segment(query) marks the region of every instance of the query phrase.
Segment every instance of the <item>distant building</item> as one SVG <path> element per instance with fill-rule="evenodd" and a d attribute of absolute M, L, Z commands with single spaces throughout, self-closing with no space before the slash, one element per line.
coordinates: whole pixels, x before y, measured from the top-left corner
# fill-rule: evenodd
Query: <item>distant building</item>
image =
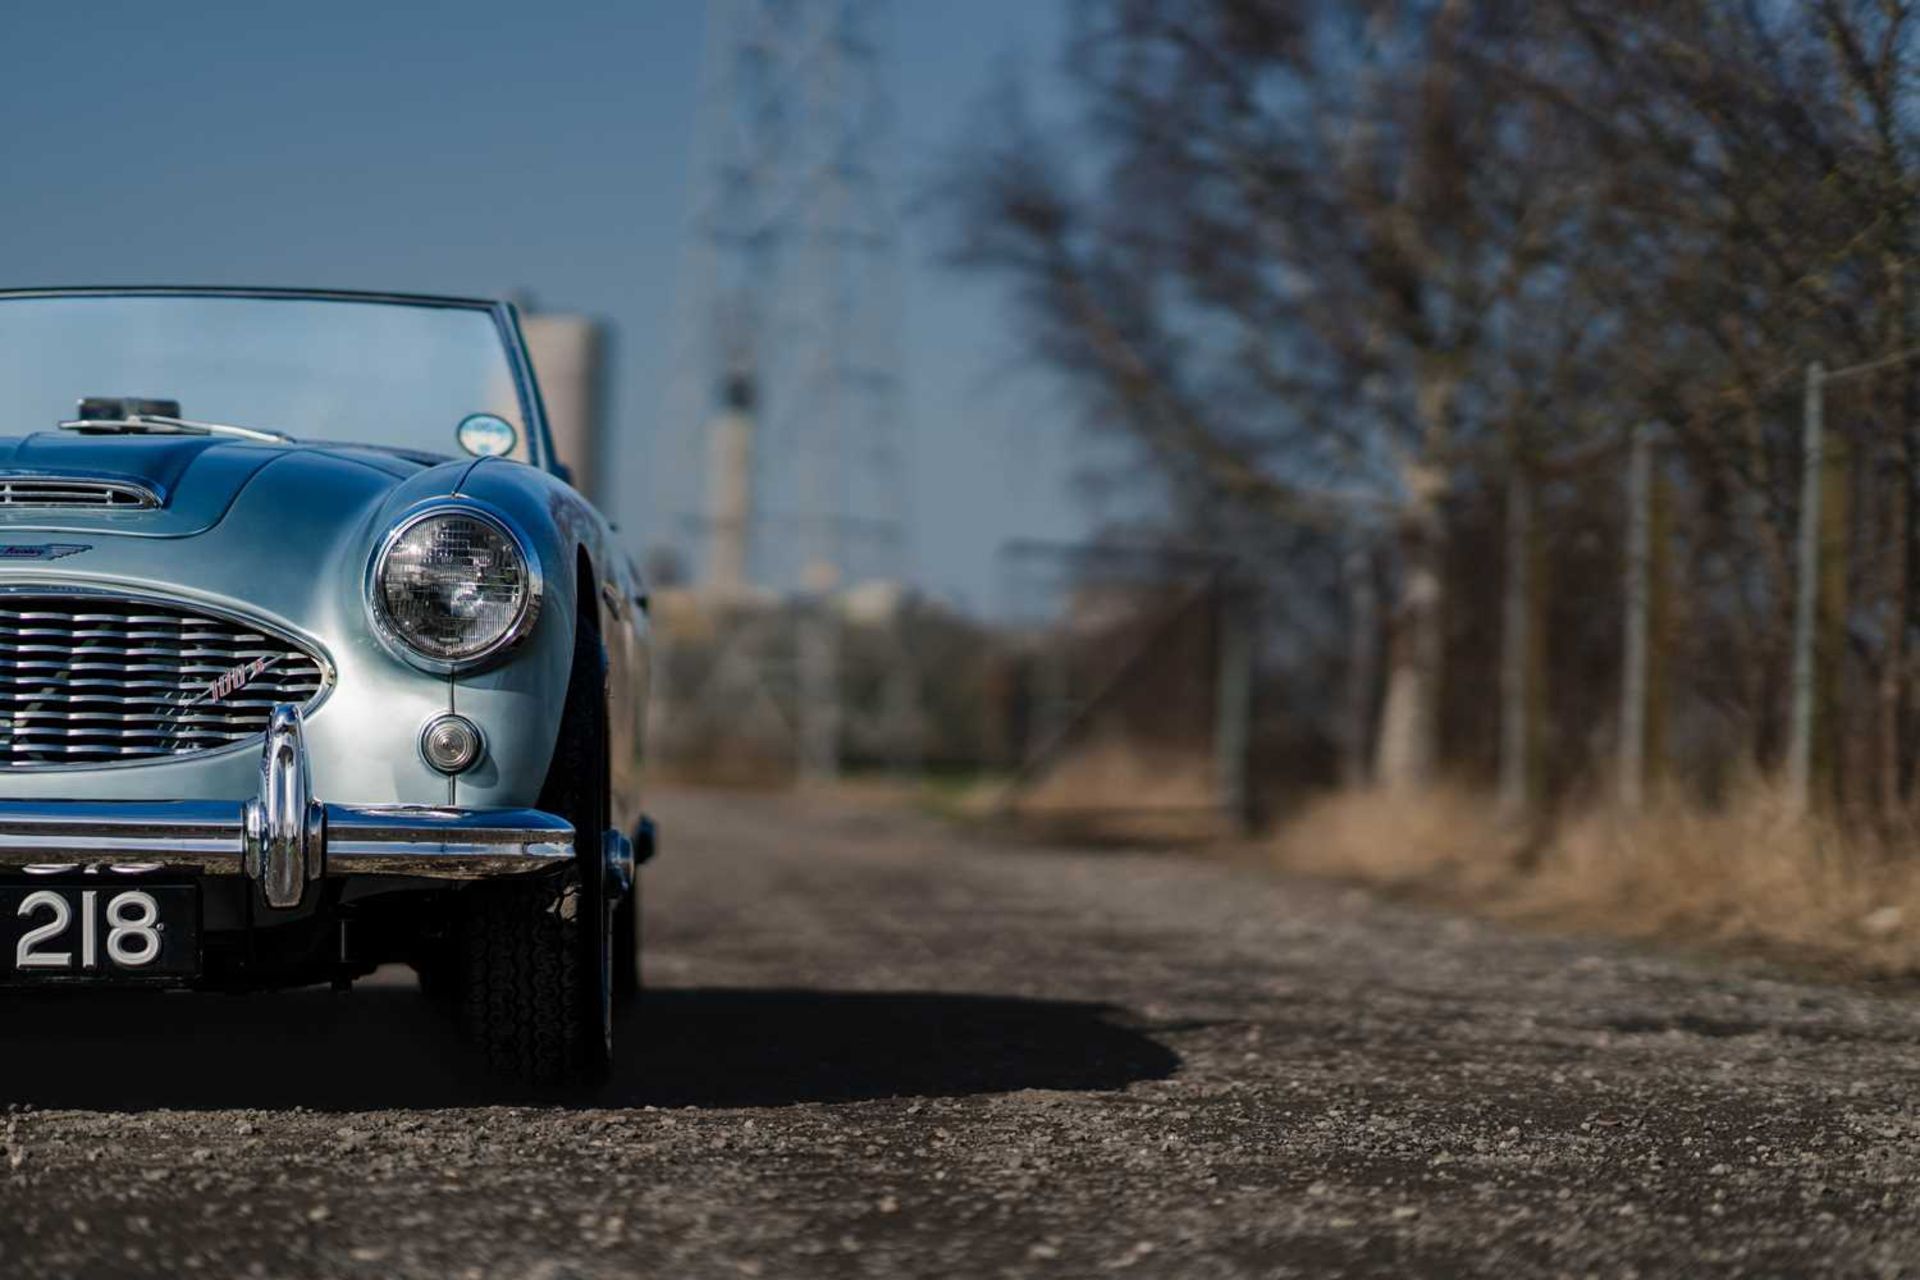
<path fill-rule="evenodd" d="M 542 393 L 557 456 L 572 473 L 575 487 L 596 503 L 604 504 L 609 495 L 603 491 L 603 463 L 607 453 L 608 377 L 609 364 L 607 327 L 602 321 L 579 315 L 531 312 L 522 314 L 522 325 Z"/>

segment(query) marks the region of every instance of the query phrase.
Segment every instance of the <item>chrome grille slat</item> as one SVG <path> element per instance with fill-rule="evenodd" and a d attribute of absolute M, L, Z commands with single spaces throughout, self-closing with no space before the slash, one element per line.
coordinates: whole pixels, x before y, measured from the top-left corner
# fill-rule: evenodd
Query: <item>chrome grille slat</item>
<path fill-rule="evenodd" d="M 74 634 L 83 628 L 103 634 L 142 633 L 165 635 L 188 633 L 216 634 L 219 630 L 199 623 L 171 622 L 165 619 L 113 619 L 103 618 L 69 619 L 28 618 L 16 620 L 9 619 L 7 626 L 26 632 L 42 630 L 63 634 Z M 265 638 L 255 633 L 245 633 L 257 640 Z"/>
<path fill-rule="evenodd" d="M 169 663 L 150 656 L 139 661 L 120 664 L 99 656 L 97 652 L 89 652 L 86 657 L 63 662 L 49 655 L 16 663 L 0 662 L 0 681 L 10 677 L 42 682 L 50 676 L 66 675 L 73 676 L 108 673 L 124 682 L 136 678 L 155 677 L 163 688 L 177 688 L 179 676 L 200 676 L 209 679 L 224 673 L 239 665 L 251 665 L 255 659 L 237 657 L 233 660 L 209 662 L 197 660 Z M 272 663 L 259 679 L 265 679 L 279 663 Z"/>
<path fill-rule="evenodd" d="M 109 652 L 123 653 L 131 657 L 160 656 L 182 658 L 235 658 L 271 655 L 275 651 L 257 646 L 224 648 L 206 645 L 188 645 L 166 646 L 142 642 L 136 645 L 116 645 L 95 641 L 80 644 L 20 643 L 0 632 L 0 644 L 13 653 L 50 653 L 55 654 Z"/>
<path fill-rule="evenodd" d="M 112 765 L 183 756 L 243 743 L 264 733 L 273 706 L 290 702 L 306 709 L 325 691 L 328 673 L 316 655 L 252 625 L 201 612 L 192 606 L 85 594 L 69 598 L 25 592 L 0 595 L 0 770 L 95 764 Z M 266 666 L 218 699 L 211 696 L 216 681 L 262 659 Z"/>
<path fill-rule="evenodd" d="M 185 705 L 177 697 L 147 696 L 119 699 L 103 693 L 82 693 L 59 698 L 61 702 L 75 707 L 104 706 L 126 708 L 122 714 L 151 716 L 158 712 Z M 225 708 L 242 708 L 269 707 L 278 702 L 293 701 L 297 704 L 317 691 L 316 683 L 311 681 L 298 684 L 281 684 L 259 687 L 248 685 L 245 698 L 234 696 L 222 699 L 219 705 Z M 53 700 L 41 686 L 31 686 L 24 698 L 33 706 L 44 705 Z M 19 685 L 9 682 L 0 685 L 0 698 L 10 697 L 19 698 Z M 29 710 L 14 712 L 15 720 L 39 714 Z"/>
<path fill-rule="evenodd" d="M 68 693 L 49 689 L 45 678 L 31 681 L 0 681 L 15 691 L 8 695 L 18 701 L 21 709 L 35 702 L 48 701 L 105 703 L 116 706 L 147 704 L 158 706 L 188 705 L 180 696 L 178 686 L 172 693 L 154 688 L 128 697 L 117 697 L 110 691 L 100 687 Z M 229 705 L 245 699 L 268 701 L 279 691 L 304 688 L 313 689 L 318 682 L 308 679 L 296 681 L 267 682 L 255 680 L 217 700 L 223 705 Z M 199 694 L 208 682 L 196 681 L 185 689 L 188 694 Z"/>
<path fill-rule="evenodd" d="M 84 723 L 151 724 L 153 716 L 144 710 L 136 713 L 80 712 L 59 709 L 15 713 L 14 733 L 32 732 L 46 727 L 42 722 L 60 725 Z M 223 723 L 232 717 L 226 711 L 228 705 L 224 701 L 216 711 L 182 708 L 167 708 L 178 713 L 170 718 L 178 721 L 205 721 L 211 723 Z M 254 702 L 240 709 L 270 711 L 274 703 L 273 699 Z"/>
<path fill-rule="evenodd" d="M 163 614 L 143 613 L 112 614 L 106 613 L 22 610 L 16 613 L 8 613 L 8 618 L 32 621 L 49 620 L 65 622 L 104 622 L 124 624 L 159 623 L 178 625 L 199 625 L 201 621 Z"/>

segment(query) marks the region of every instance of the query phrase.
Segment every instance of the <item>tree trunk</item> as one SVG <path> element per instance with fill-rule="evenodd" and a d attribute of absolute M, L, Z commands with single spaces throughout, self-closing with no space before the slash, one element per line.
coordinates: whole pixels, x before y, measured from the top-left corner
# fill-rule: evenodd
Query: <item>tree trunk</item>
<path fill-rule="evenodd" d="M 1500 666 L 1500 721 L 1499 808 L 1504 820 L 1518 820 L 1531 809 L 1533 794 L 1531 738 L 1531 689 L 1533 604 L 1532 595 L 1533 548 L 1532 543 L 1533 503 L 1532 482 L 1524 462 L 1511 462 L 1507 484 Z"/>
<path fill-rule="evenodd" d="M 1846 735 L 1850 726 L 1846 714 L 1849 669 L 1847 631 L 1852 566 L 1850 524 L 1852 517 L 1852 451 L 1845 435 L 1828 433 L 1823 452 L 1819 540 L 1814 739 L 1811 765 L 1815 805 L 1830 804 L 1840 798 Z"/>
<path fill-rule="evenodd" d="M 1627 540 L 1623 669 L 1621 689 L 1620 732 L 1617 767 L 1617 800 L 1622 809 L 1632 814 L 1643 807 L 1647 732 L 1648 656 L 1650 609 L 1652 450 L 1650 429 L 1643 425 L 1634 429 L 1629 460 L 1627 487 Z"/>
<path fill-rule="evenodd" d="M 1815 656 L 1816 615 L 1818 602 L 1820 506 L 1824 441 L 1824 368 L 1816 361 L 1806 371 L 1803 417 L 1801 506 L 1798 516 L 1792 633 L 1791 708 L 1787 754 L 1787 784 L 1789 803 L 1802 813 L 1810 806 L 1816 683 Z"/>
<path fill-rule="evenodd" d="M 1652 467 L 1649 501 L 1647 684 L 1646 690 L 1643 791 L 1657 798 L 1664 783 L 1669 752 L 1668 743 L 1669 706 L 1667 692 L 1674 651 L 1676 590 L 1673 548 L 1674 495 L 1670 477 L 1662 467 Z"/>
<path fill-rule="evenodd" d="M 1892 778 L 1886 794 L 1889 811 L 1904 814 L 1914 789 L 1913 765 L 1920 761 L 1912 740 L 1912 651 L 1905 641 L 1910 629 L 1920 625 L 1920 592 L 1913 580 L 1920 571 L 1920 555 L 1914 555 L 1915 539 L 1920 536 L 1920 494 L 1913 491 L 1920 483 L 1920 379 L 1908 372 L 1907 389 L 1903 395 L 1907 421 L 1901 427 L 1901 473 L 1895 480 L 1901 494 L 1899 524 L 1893 525 L 1893 537 L 1901 538 L 1901 579 L 1897 588 L 1895 616 L 1886 629 L 1899 632 L 1903 641 L 1899 650 L 1899 664 L 1893 668 L 1893 706 L 1887 727 L 1893 750 Z"/>
<path fill-rule="evenodd" d="M 1363 546 L 1349 550 L 1344 567 L 1348 602 L 1348 637 L 1347 680 L 1341 739 L 1341 782 L 1348 787 L 1364 787 L 1371 776 L 1369 750 L 1373 720 L 1378 657 L 1379 618 L 1375 558 L 1369 549 Z"/>
<path fill-rule="evenodd" d="M 1407 500 L 1399 521 L 1400 576 L 1389 630 L 1385 697 L 1381 713 L 1376 758 L 1376 781 L 1390 792 L 1419 790 L 1434 781 L 1438 752 L 1438 711 L 1444 640 L 1444 528 L 1441 502 L 1445 481 L 1439 468 L 1410 463 L 1407 469 Z"/>

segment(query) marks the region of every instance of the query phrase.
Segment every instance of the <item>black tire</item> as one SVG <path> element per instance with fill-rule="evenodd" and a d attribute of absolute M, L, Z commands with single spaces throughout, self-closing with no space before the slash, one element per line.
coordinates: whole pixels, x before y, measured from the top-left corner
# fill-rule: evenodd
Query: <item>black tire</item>
<path fill-rule="evenodd" d="M 588 596 L 576 633 L 574 660 L 559 735 L 538 807 L 566 818 L 574 827 L 578 861 L 562 878 L 529 883 L 513 881 L 477 885 L 461 895 L 460 1002 L 465 1029 L 496 1073 L 533 1085 L 590 1085 L 603 1077 L 611 1064 L 615 915 L 605 881 L 603 843 L 611 809 L 607 722 L 608 661 Z"/>
<path fill-rule="evenodd" d="M 598 976 L 585 961 L 592 948 L 584 937 L 590 924 L 578 874 L 572 871 L 527 882 L 512 880 L 480 884 L 465 892 L 459 941 L 461 1012 L 463 1026 L 495 1074 L 533 1086 L 571 1085 L 595 1081 L 607 1067 L 605 1040 L 594 1012 Z"/>

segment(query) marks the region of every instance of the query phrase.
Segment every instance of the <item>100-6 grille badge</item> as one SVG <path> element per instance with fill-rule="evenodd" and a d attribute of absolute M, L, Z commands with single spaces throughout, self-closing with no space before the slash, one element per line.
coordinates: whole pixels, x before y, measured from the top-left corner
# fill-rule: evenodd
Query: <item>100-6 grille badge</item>
<path fill-rule="evenodd" d="M 188 701 L 188 705 L 204 702 L 216 703 L 245 687 L 251 680 L 260 675 L 281 655 L 276 654 L 257 657 L 234 666 L 207 684 L 201 693 Z"/>

